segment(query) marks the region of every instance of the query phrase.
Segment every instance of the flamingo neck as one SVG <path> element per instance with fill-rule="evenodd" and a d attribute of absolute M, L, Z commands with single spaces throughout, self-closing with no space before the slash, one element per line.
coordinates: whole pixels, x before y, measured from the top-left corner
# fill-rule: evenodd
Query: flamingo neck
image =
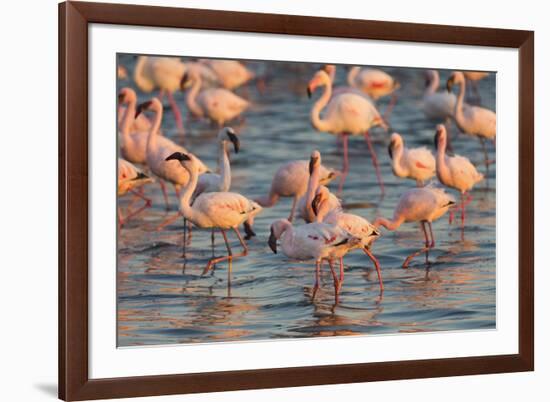
<path fill-rule="evenodd" d="M 436 163 L 436 171 L 437 175 L 440 180 L 445 179 L 449 176 L 449 169 L 447 164 L 446 155 L 446 140 L 440 146 L 439 143 L 437 148 Z"/>
<path fill-rule="evenodd" d="M 305 202 L 306 214 L 310 222 L 314 221 L 315 215 L 313 212 L 311 204 L 313 200 L 316 191 L 319 186 L 320 170 L 320 165 L 316 165 L 313 170 L 310 176 L 308 181 L 308 185 L 305 196 Z"/>
<path fill-rule="evenodd" d="M 404 222 L 404 218 L 401 216 L 397 216 L 394 214 L 393 220 L 389 220 L 385 218 L 381 217 L 377 218 L 374 223 L 374 226 L 377 227 L 382 226 L 391 231 L 395 230 Z"/>
<path fill-rule="evenodd" d="M 407 176 L 408 172 L 404 169 L 402 162 L 403 162 L 404 152 L 404 148 L 405 147 L 401 146 L 396 148 L 393 151 L 392 164 L 392 168 L 396 176 L 400 177 L 404 177 Z"/>
<path fill-rule="evenodd" d="M 158 133 L 160 128 L 163 115 L 163 111 L 161 107 L 160 109 L 156 111 L 154 120 L 153 121 L 149 132 L 147 144 L 147 149 L 156 149 L 158 142 Z"/>
<path fill-rule="evenodd" d="M 199 75 L 197 75 L 193 82 L 193 84 L 186 98 L 186 102 L 189 109 L 195 116 L 199 117 L 203 117 L 204 114 L 202 109 L 195 100 L 200 90 L 202 83 L 201 79 Z"/>
<path fill-rule="evenodd" d="M 189 220 L 195 223 L 197 220 L 198 214 L 196 210 L 190 205 L 190 201 L 196 188 L 198 180 L 198 173 L 196 169 L 188 169 L 186 168 L 189 174 L 189 180 L 187 184 L 184 188 L 182 195 L 180 199 L 180 210 L 184 217 Z"/>
<path fill-rule="evenodd" d="M 230 162 L 228 156 L 227 149 L 227 145 L 225 141 L 221 141 L 219 151 L 218 161 L 218 165 L 220 169 L 220 175 L 222 182 L 221 186 L 220 191 L 229 191 L 231 184 L 231 173 Z"/>
<path fill-rule="evenodd" d="M 425 95 L 434 94 L 438 89 L 440 85 L 440 80 L 439 75 L 436 71 L 432 76 L 430 83 L 427 87 L 425 91 Z"/>
<path fill-rule="evenodd" d="M 332 211 L 330 208 L 330 203 L 327 201 L 329 200 L 325 200 L 321 202 L 317 212 L 317 214 L 314 221 L 317 222 L 323 222 L 327 215 L 329 215 Z"/>
<path fill-rule="evenodd" d="M 124 144 L 129 141 L 130 128 L 135 114 L 136 104 L 136 100 L 130 100 L 126 107 L 124 115 L 121 122 L 121 131 Z"/>
<path fill-rule="evenodd" d="M 356 66 L 355 66 L 350 69 L 350 70 L 347 77 L 347 81 L 349 86 L 354 87 L 356 86 L 355 83 L 356 78 L 360 70 L 360 67 Z"/>
<path fill-rule="evenodd" d="M 325 119 L 321 119 L 320 114 L 321 110 L 327 105 L 332 95 L 332 85 L 326 82 L 325 87 L 323 94 L 315 103 L 312 109 L 310 114 L 311 120 L 313 127 L 320 131 L 328 131 L 330 128 L 330 122 Z"/>
<path fill-rule="evenodd" d="M 459 81 L 459 94 L 458 94 L 455 106 L 454 116 L 456 121 L 460 126 L 464 126 L 464 121 L 463 106 L 465 94 L 465 82 L 466 81 L 463 80 Z"/>

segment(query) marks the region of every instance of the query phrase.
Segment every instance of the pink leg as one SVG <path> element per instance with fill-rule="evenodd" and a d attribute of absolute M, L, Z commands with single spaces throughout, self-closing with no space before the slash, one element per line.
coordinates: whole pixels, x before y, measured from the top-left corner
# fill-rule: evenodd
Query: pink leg
<path fill-rule="evenodd" d="M 133 190 L 130 190 L 131 193 L 145 201 L 146 203 L 150 204 L 152 203 L 151 199 L 148 198 L 144 196 L 143 191 L 143 187 L 140 187 L 140 190 L 142 191 L 138 192 Z"/>
<path fill-rule="evenodd" d="M 162 89 L 159 90 L 158 98 L 160 102 L 162 102 L 164 97 L 164 90 Z"/>
<path fill-rule="evenodd" d="M 425 239 L 425 246 L 421 249 L 415 252 L 408 256 L 402 266 L 404 268 L 408 268 L 408 266 L 411 260 L 415 257 L 421 254 L 426 252 L 427 253 L 430 247 L 430 242 L 428 238 L 428 234 L 425 227 L 425 223 L 423 220 L 421 223 L 421 227 L 423 231 Z"/>
<path fill-rule="evenodd" d="M 377 158 L 376 153 L 372 144 L 368 130 L 364 135 L 366 141 L 371 155 L 373 165 L 374 165 L 378 183 L 380 187 L 382 194 L 386 193 L 385 192 L 384 186 L 381 175 Z"/>
<path fill-rule="evenodd" d="M 429 232 L 431 239 L 430 245 L 429 246 L 430 248 L 434 248 L 435 246 L 435 240 L 432 229 L 432 224 L 431 222 L 427 222 L 429 228 Z"/>
<path fill-rule="evenodd" d="M 341 133 L 343 134 L 340 134 L 342 140 L 343 148 L 343 165 L 342 170 L 339 187 L 338 193 L 340 194 L 342 192 L 344 184 L 348 174 L 349 170 L 348 147 L 348 140 L 349 134 L 345 133 Z"/>
<path fill-rule="evenodd" d="M 339 270 L 340 268 L 339 277 L 339 290 L 338 288 L 339 292 L 343 284 L 344 278 L 344 266 L 343 257 L 340 257 L 339 262 Z"/>
<path fill-rule="evenodd" d="M 212 267 L 214 265 L 219 262 L 227 260 L 231 261 L 239 257 L 248 256 L 248 248 L 241 235 L 237 228 L 233 228 L 233 230 L 236 234 L 243 249 L 243 251 L 239 254 L 234 255 L 231 250 L 227 237 L 225 230 L 221 229 L 220 230 L 224 239 L 228 253 L 229 255 L 210 259 L 203 273 L 204 276 Z"/>
<path fill-rule="evenodd" d="M 462 227 L 464 227 L 465 219 L 465 205 L 464 194 L 461 194 L 461 221 Z"/>
<path fill-rule="evenodd" d="M 341 286 L 333 265 L 333 261 L 334 260 L 330 259 L 328 261 L 331 272 L 333 279 L 333 283 L 335 295 L 335 304 L 338 304 L 339 297 L 339 293 Z"/>
<path fill-rule="evenodd" d="M 320 279 L 321 265 L 322 261 L 321 260 L 317 260 L 316 262 L 315 279 L 315 283 L 313 288 L 312 297 L 312 301 L 314 300 L 317 292 L 320 286 Z"/>
<path fill-rule="evenodd" d="M 168 91 L 167 94 L 168 99 L 170 103 L 174 116 L 176 123 L 177 128 L 179 132 L 183 134 L 184 133 L 184 129 L 182 116 L 178 106 L 177 105 L 174 98 L 172 93 Z"/>
<path fill-rule="evenodd" d="M 156 231 L 160 231 L 166 227 L 168 225 L 174 222 L 180 217 L 182 216 L 181 212 L 177 212 L 177 213 L 163 221 L 156 229 Z"/>
<path fill-rule="evenodd" d="M 377 272 L 377 274 L 379 281 L 380 292 L 383 292 L 384 288 L 381 271 L 379 262 L 377 259 L 366 246 L 363 249 L 365 253 L 366 254 L 367 254 L 373 263 Z"/>
<path fill-rule="evenodd" d="M 386 121 L 387 123 L 389 116 L 390 116 L 395 105 L 398 97 L 397 94 L 393 93 L 390 101 L 384 113 L 383 117 L 384 121 Z"/>
<path fill-rule="evenodd" d="M 146 209 L 151 207 L 151 203 L 148 199 L 144 204 L 143 206 L 132 212 L 129 212 L 126 217 L 122 217 L 121 211 L 119 207 L 119 210 L 118 214 L 119 228 L 120 228 L 127 222 L 139 214 Z"/>
<path fill-rule="evenodd" d="M 170 208 L 169 207 L 168 197 L 165 183 L 164 182 L 162 179 L 159 179 L 159 181 L 163 195 L 165 203 L 165 205 L 167 212 Z"/>

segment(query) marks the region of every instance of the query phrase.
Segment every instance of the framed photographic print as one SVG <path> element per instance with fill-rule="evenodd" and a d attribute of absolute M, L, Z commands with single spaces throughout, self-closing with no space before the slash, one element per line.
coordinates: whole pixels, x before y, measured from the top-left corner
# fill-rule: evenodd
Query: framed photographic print
<path fill-rule="evenodd" d="M 533 266 L 533 177 L 534 33 L 525 31 L 127 5 L 66 2 L 59 7 L 59 164 L 59 397 L 65 400 L 128 397 L 524 371 L 534 369 Z"/>

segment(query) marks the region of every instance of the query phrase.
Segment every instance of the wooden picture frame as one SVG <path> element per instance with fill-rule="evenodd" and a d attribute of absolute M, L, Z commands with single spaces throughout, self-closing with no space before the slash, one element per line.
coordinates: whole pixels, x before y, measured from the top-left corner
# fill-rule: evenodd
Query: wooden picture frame
<path fill-rule="evenodd" d="M 344 383 L 526 371 L 534 370 L 534 65 L 534 32 L 527 31 L 309 17 L 130 5 L 67 2 L 59 5 L 59 398 L 66 400 L 75 400 L 128 397 Z M 296 35 L 503 47 L 519 49 L 519 225 L 521 232 L 519 239 L 519 353 L 511 355 L 301 367 L 190 374 L 182 374 L 121 378 L 90 379 L 88 373 L 88 97 L 88 25 L 92 23 L 234 31 Z"/>

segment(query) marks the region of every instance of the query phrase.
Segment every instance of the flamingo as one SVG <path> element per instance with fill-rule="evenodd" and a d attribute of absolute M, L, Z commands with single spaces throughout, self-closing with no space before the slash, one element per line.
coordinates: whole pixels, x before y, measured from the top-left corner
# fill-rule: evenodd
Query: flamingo
<path fill-rule="evenodd" d="M 129 128 L 130 133 L 139 132 L 148 132 L 151 126 L 151 122 L 145 115 L 141 115 L 136 119 L 134 119 L 135 109 L 137 102 L 137 97 L 135 92 L 131 87 L 126 87 L 121 89 L 118 95 L 118 118 L 119 130 L 122 132 L 124 125 L 125 114 L 127 107 L 132 107 L 132 110 L 128 116 L 130 121 Z"/>
<path fill-rule="evenodd" d="M 146 150 L 148 135 L 151 125 L 150 121 L 143 115 L 139 115 L 136 120 L 135 116 L 137 99 L 135 91 L 127 87 L 121 90 L 118 95 L 118 100 L 120 108 L 122 112 L 119 129 L 121 134 L 121 153 L 123 158 L 133 163 L 142 164 L 146 164 Z M 139 121 L 143 123 L 136 123 Z"/>
<path fill-rule="evenodd" d="M 321 164 L 321 153 L 316 149 L 311 155 L 309 165 L 309 178 L 306 192 L 299 200 L 297 206 L 298 216 L 308 223 L 312 222 L 316 219 L 311 207 L 311 204 L 316 193 L 319 187 Z M 328 193 L 328 197 L 332 207 L 340 207 L 341 204 L 340 200 L 327 189 Z"/>
<path fill-rule="evenodd" d="M 161 57 L 139 56 L 137 62 L 134 72 L 134 80 L 137 86 L 144 92 L 148 93 L 152 92 L 155 88 L 159 88 L 159 98 L 161 101 L 165 92 L 173 112 L 177 128 L 180 133 L 184 133 L 183 122 L 180 110 L 175 101 L 173 93 L 179 89 L 181 80 L 185 73 L 186 67 L 184 63 L 177 57 Z"/>
<path fill-rule="evenodd" d="M 346 253 L 360 244 L 361 240 L 353 236 L 349 233 L 337 226 L 324 223 L 311 223 L 294 227 L 292 223 L 285 219 L 280 219 L 272 223 L 268 243 L 272 251 L 277 254 L 277 240 L 280 240 L 282 252 L 289 258 L 299 260 L 315 260 L 316 267 L 315 274 L 315 281 L 312 296 L 313 301 L 320 286 L 320 281 L 321 265 L 323 260 L 328 260 L 333 279 L 335 294 L 335 302 L 338 303 L 339 285 L 339 281 L 336 275 L 333 264 L 334 259 L 343 257 Z"/>
<path fill-rule="evenodd" d="M 366 68 L 362 68 L 358 66 L 354 66 L 348 71 L 347 81 L 350 86 L 359 89 L 370 96 L 375 101 L 380 98 L 391 94 L 400 87 L 400 84 L 390 75 L 380 69 Z"/>
<path fill-rule="evenodd" d="M 161 124 L 163 113 L 163 106 L 158 98 L 154 98 L 141 104 L 137 108 L 136 113 L 136 117 L 145 111 L 153 111 L 155 115 L 148 137 L 146 149 L 146 160 L 147 164 L 151 170 L 159 179 L 165 202 L 166 208 L 169 208 L 167 191 L 164 183 L 165 179 L 173 184 L 176 194 L 179 198 L 179 188 L 186 185 L 189 179 L 189 173 L 176 161 L 165 161 L 166 157 L 176 152 L 189 153 L 184 147 L 178 145 L 165 137 L 159 136 L 159 129 Z M 210 169 L 199 160 L 199 172 L 204 173 Z"/>
<path fill-rule="evenodd" d="M 119 157 L 118 162 L 118 196 L 121 196 L 131 191 L 148 183 L 154 181 L 131 163 Z M 151 200 L 138 193 L 133 193 L 144 200 L 145 204 L 140 208 L 130 213 L 124 219 L 119 206 L 118 213 L 119 229 L 123 226 L 125 222 L 129 221 L 133 217 L 137 215 L 147 208 L 151 207 Z"/>
<path fill-rule="evenodd" d="M 332 97 L 335 97 L 341 94 L 346 93 L 353 93 L 360 96 L 364 97 L 368 101 L 372 102 L 371 97 L 366 93 L 357 88 L 350 86 L 342 86 L 334 87 L 334 84 L 336 76 L 336 66 L 334 65 L 328 64 L 323 66 L 323 70 L 328 74 L 333 85 L 332 92 Z"/>
<path fill-rule="evenodd" d="M 394 211 L 392 220 L 380 217 L 375 220 L 374 225 L 376 228 L 382 226 L 391 231 L 398 229 L 404 222 L 420 222 L 425 239 L 425 244 L 423 248 L 409 255 L 403 263 L 403 268 L 407 268 L 412 258 L 422 253 L 426 252 L 426 262 L 428 262 L 428 256 L 429 250 L 435 247 L 435 239 L 432 230 L 432 222 L 438 219 L 446 213 L 451 206 L 455 205 L 455 199 L 442 189 L 431 186 L 413 188 L 408 190 L 402 194 Z M 426 228 L 426 224 L 429 229 L 429 236 Z"/>
<path fill-rule="evenodd" d="M 370 250 L 372 243 L 381 235 L 376 227 L 367 220 L 359 215 L 343 212 L 341 207 L 335 207 L 331 204 L 330 197 L 330 192 L 326 188 L 320 188 L 316 196 L 312 202 L 312 209 L 316 217 L 316 222 L 322 222 L 336 225 L 357 238 L 361 239 L 360 246 L 374 264 L 378 277 L 381 293 L 384 289 L 380 266 L 379 262 Z M 343 257 L 339 257 L 339 290 L 344 282 L 344 268 Z"/>
<path fill-rule="evenodd" d="M 255 77 L 254 73 L 244 66 L 241 62 L 234 60 L 208 59 L 204 59 L 199 61 L 209 67 L 216 75 L 222 87 L 229 90 L 233 90 L 247 83 Z"/>
<path fill-rule="evenodd" d="M 263 207 L 273 207 L 281 197 L 292 197 L 293 199 L 290 213 L 288 220 L 292 223 L 294 216 L 298 200 L 306 193 L 309 180 L 309 161 L 300 160 L 288 162 L 281 166 L 276 172 L 273 177 L 269 193 L 265 196 L 260 197 L 254 200 Z M 327 168 L 321 164 L 319 167 L 319 184 L 324 185 L 332 181 L 339 173 L 331 169 Z"/>
<path fill-rule="evenodd" d="M 426 76 L 426 87 L 423 98 L 423 109 L 424 113 L 428 119 L 435 120 L 439 122 L 447 122 L 453 115 L 456 102 L 456 97 L 454 94 L 447 91 L 438 91 L 440 84 L 440 78 L 438 72 L 435 70 L 428 70 L 425 72 Z"/>
<path fill-rule="evenodd" d="M 324 86 L 324 93 L 314 104 L 310 116 L 313 127 L 319 131 L 341 136 L 343 143 L 343 166 L 339 192 L 342 190 L 346 177 L 349 171 L 348 150 L 348 135 L 358 135 L 363 134 L 368 145 L 376 172 L 378 182 L 383 194 L 384 188 L 376 154 L 369 135 L 369 129 L 374 126 L 382 126 L 388 131 L 388 127 L 373 104 L 361 96 L 351 93 L 344 93 L 331 99 L 332 91 L 332 83 L 330 77 L 324 70 L 320 70 L 314 76 L 307 87 L 308 97 L 318 86 Z M 320 113 L 326 106 L 326 112 L 324 118 L 320 118 Z"/>
<path fill-rule="evenodd" d="M 437 152 L 436 163 L 436 167 L 437 175 L 441 183 L 448 187 L 458 190 L 461 194 L 461 216 L 462 226 L 464 226 L 465 218 L 465 206 L 472 200 L 468 193 L 473 187 L 473 186 L 484 179 L 484 175 L 478 172 L 473 164 L 467 158 L 457 155 L 450 156 L 446 154 L 447 138 L 447 133 L 444 125 L 438 125 L 436 131 L 434 141 Z M 467 200 L 464 199 L 466 194 L 468 194 Z M 452 221 L 452 213 L 449 220 Z"/>
<path fill-rule="evenodd" d="M 388 148 L 389 154 L 392 161 L 392 171 L 396 177 L 414 179 L 419 187 L 423 186 L 426 181 L 435 176 L 436 162 L 433 155 L 426 147 L 414 148 L 410 149 L 406 148 L 402 137 L 397 133 L 393 133 Z"/>
<path fill-rule="evenodd" d="M 222 88 L 208 88 L 201 91 L 202 80 L 200 75 L 194 69 L 182 78 L 181 85 L 183 91 L 188 81 L 192 83 L 191 89 L 189 91 L 186 98 L 186 103 L 191 113 L 197 117 L 205 117 L 215 123 L 221 128 L 225 122 L 232 120 L 243 113 L 249 106 L 249 102 L 226 89 Z"/>
<path fill-rule="evenodd" d="M 173 160 L 179 163 L 189 173 L 190 179 L 183 192 L 180 202 L 180 209 L 184 217 L 199 228 L 211 228 L 220 230 L 226 244 L 228 255 L 220 257 L 212 257 L 208 262 L 202 274 L 205 275 L 215 264 L 226 260 L 230 261 L 248 255 L 248 249 L 237 227 L 247 220 L 249 216 L 258 214 L 261 210 L 261 206 L 238 193 L 228 192 L 213 192 L 200 194 L 191 205 L 190 201 L 195 191 L 197 186 L 201 163 L 194 155 L 175 152 L 166 158 L 167 162 Z M 243 249 L 240 254 L 233 254 L 225 232 L 230 229 L 234 230 Z M 184 258 L 186 255 L 186 225 L 184 225 Z M 231 263 L 228 268 L 231 269 Z"/>
<path fill-rule="evenodd" d="M 454 85 L 459 85 L 459 92 L 453 116 L 457 126 L 463 132 L 469 135 L 478 137 L 482 145 L 485 157 L 485 165 L 488 172 L 489 163 L 486 145 L 486 140 L 488 139 L 494 142 L 496 137 L 496 113 L 486 108 L 476 106 L 472 106 L 464 104 L 465 90 L 465 80 L 463 72 L 455 71 L 451 75 L 447 82 L 447 89 L 450 93 Z"/>

